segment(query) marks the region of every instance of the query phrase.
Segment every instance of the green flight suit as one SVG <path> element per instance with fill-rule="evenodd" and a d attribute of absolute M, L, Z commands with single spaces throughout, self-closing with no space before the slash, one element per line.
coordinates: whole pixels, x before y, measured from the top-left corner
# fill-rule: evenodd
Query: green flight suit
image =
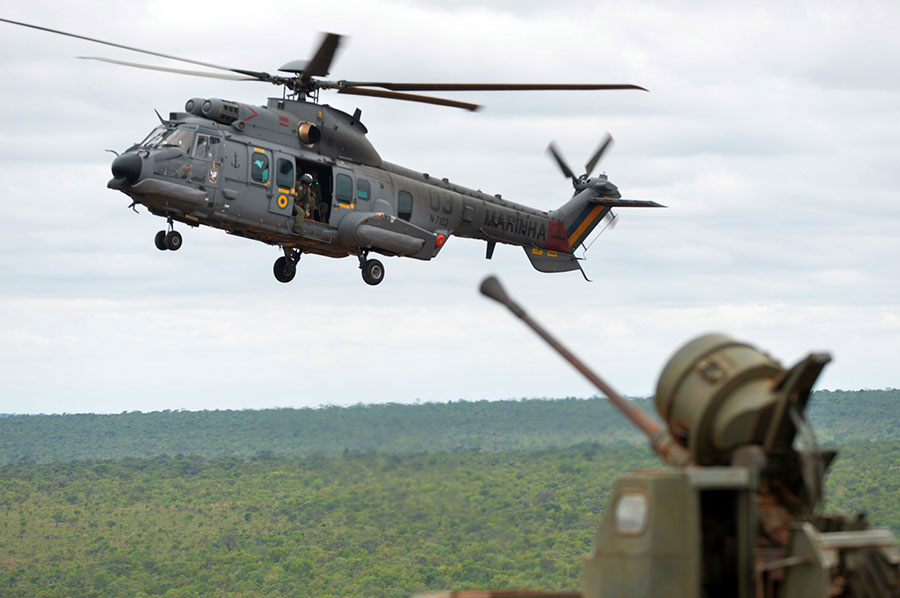
<path fill-rule="evenodd" d="M 295 218 L 294 223 L 294 233 L 300 233 L 304 219 L 307 215 L 312 215 L 312 212 L 315 207 L 315 200 L 313 192 L 309 185 L 302 185 L 294 201 L 293 213 Z"/>

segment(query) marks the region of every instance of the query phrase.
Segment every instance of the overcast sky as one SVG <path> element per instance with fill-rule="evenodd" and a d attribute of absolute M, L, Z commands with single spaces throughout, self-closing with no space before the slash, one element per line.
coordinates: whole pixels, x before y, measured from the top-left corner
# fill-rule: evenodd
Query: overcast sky
<path fill-rule="evenodd" d="M 185 239 L 180 252 L 158 252 L 152 238 L 165 220 L 127 209 L 128 197 L 106 188 L 112 153 L 140 139 L 158 122 L 154 114 L 180 110 L 190 97 L 220 97 L 258 105 L 281 90 L 261 83 L 225 82 L 143 71 L 74 58 L 93 55 L 175 67 L 179 64 L 0 23 L 0 358 L 0 413 L 56 413 L 297 407 L 333 404 L 589 396 L 596 392 L 507 312 L 476 293 L 482 277 L 496 273 L 515 297 L 621 392 L 635 397 L 653 395 L 657 376 L 673 351 L 698 334 L 717 330 L 754 343 L 788 366 L 812 351 L 827 350 L 836 358 L 819 381 L 818 389 L 900 387 L 900 240 L 900 37 L 900 5 L 886 2 L 622 2 L 570 1 L 534 2 L 269 1 L 265 3 L 152 1 L 61 3 L 37 0 L 3 8 L 1 16 L 193 59 L 271 72 L 290 60 L 310 57 L 322 30 L 348 35 L 330 74 L 335 79 L 532 82 L 631 82 L 651 91 L 451 94 L 486 106 L 480 113 L 323 93 L 322 100 L 351 113 L 357 106 L 383 159 L 542 209 L 555 209 L 571 195 L 570 184 L 543 151 L 553 139 L 577 171 L 609 130 L 617 141 L 600 166 L 627 198 L 659 200 L 666 210 L 621 210 L 618 226 L 602 235 L 586 254 L 585 273 L 543 274 L 533 270 L 520 247 L 498 246 L 492 261 L 484 260 L 485 243 L 452 237 L 435 261 L 385 258 L 386 278 L 378 288 L 362 283 L 356 260 L 304 256 L 294 282 L 284 286 L 271 276 L 278 249 L 216 231 L 178 226 Z"/>

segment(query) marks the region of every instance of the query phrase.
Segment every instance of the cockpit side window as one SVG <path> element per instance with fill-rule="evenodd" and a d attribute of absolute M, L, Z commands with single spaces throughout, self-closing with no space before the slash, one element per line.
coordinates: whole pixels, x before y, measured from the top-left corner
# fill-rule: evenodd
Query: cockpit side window
<path fill-rule="evenodd" d="M 221 161 L 221 140 L 219 137 L 198 133 L 195 147 L 194 148 L 193 157 L 197 159 L 215 162 Z"/>
<path fill-rule="evenodd" d="M 203 160 L 211 160 L 210 147 L 210 141 L 208 136 L 204 135 L 197 135 L 197 141 L 194 150 L 194 157 Z"/>
<path fill-rule="evenodd" d="M 221 138 L 214 136 L 210 136 L 209 140 L 210 144 L 209 149 L 209 159 L 218 162 L 222 160 L 222 153 L 223 149 L 222 142 Z"/>

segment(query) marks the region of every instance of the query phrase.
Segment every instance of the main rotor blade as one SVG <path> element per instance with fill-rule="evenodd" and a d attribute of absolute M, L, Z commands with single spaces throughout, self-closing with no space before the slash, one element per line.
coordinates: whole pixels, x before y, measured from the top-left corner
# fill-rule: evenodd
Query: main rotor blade
<path fill-rule="evenodd" d="M 114 64 L 135 68 L 187 75 L 192 76 L 239 81 L 259 81 L 259 78 L 244 76 L 213 73 L 149 65 L 101 57 L 94 57 L 82 56 L 78 59 L 93 60 Z"/>
<path fill-rule="evenodd" d="M 548 145 L 547 150 L 555 160 L 564 174 L 566 176 L 576 182 L 576 177 L 557 150 L 554 143 L 552 142 Z"/>
<path fill-rule="evenodd" d="M 631 84 L 588 84 L 516 83 L 413 83 L 379 82 L 339 81 L 340 87 L 378 87 L 394 91 L 518 91 L 563 90 L 617 90 L 632 89 L 649 91 L 645 88 Z"/>
<path fill-rule="evenodd" d="M 322 40 L 314 56 L 307 64 L 303 70 L 302 78 L 307 79 L 313 76 L 325 76 L 328 74 L 330 65 L 340 44 L 342 36 L 332 33 L 327 33 Z"/>
<path fill-rule="evenodd" d="M 608 132 L 605 140 L 599 147 L 591 159 L 587 162 L 586 166 L 585 177 L 589 177 L 603 155 L 611 145 L 613 142 L 613 138 Z"/>
<path fill-rule="evenodd" d="M 342 94 L 366 96 L 407 101 L 459 108 L 471 111 L 476 111 L 480 109 L 480 105 L 441 98 L 426 96 L 355 87 L 342 88 L 338 88 L 338 93 Z"/>
<path fill-rule="evenodd" d="M 259 79 L 265 81 L 271 81 L 272 77 L 266 73 L 232 68 L 205 62 L 173 56 L 158 52 L 136 48 L 112 42 L 105 41 L 80 35 L 8 19 L 0 18 L 0 22 L 4 22 L 25 27 L 70 37 L 126 50 L 142 53 L 159 57 L 206 67 L 221 70 L 234 72 Z"/>

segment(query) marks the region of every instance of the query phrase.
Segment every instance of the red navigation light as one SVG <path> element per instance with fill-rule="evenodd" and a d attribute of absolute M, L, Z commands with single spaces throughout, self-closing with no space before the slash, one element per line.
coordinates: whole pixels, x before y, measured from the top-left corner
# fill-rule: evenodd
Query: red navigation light
<path fill-rule="evenodd" d="M 438 234 L 435 241 L 435 246 L 439 248 L 443 246 L 446 240 L 446 238 L 444 234 Z"/>

